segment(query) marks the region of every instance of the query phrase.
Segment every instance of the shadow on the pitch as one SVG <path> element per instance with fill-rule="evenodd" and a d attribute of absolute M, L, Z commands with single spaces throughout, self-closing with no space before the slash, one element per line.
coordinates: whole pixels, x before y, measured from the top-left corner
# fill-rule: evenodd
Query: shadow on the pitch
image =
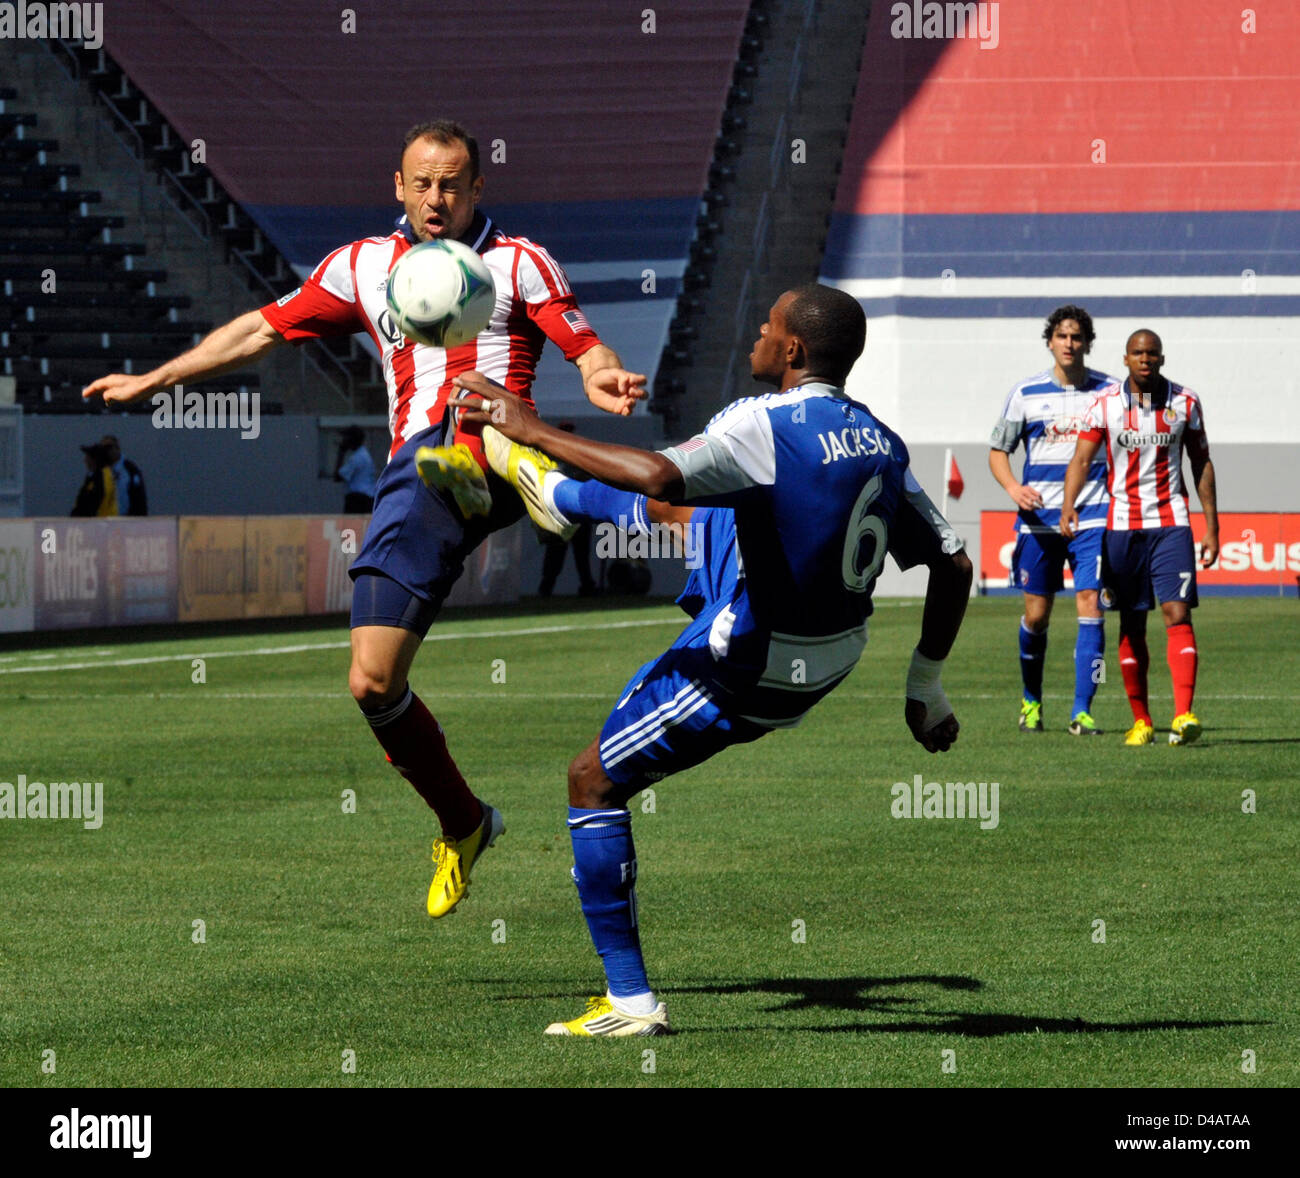
<path fill-rule="evenodd" d="M 977 979 L 961 976 L 917 975 L 879 978 L 875 977 L 770 979 L 742 983 L 671 987 L 666 992 L 669 996 L 690 993 L 720 995 L 765 993 L 785 996 L 785 1000 L 767 1008 L 771 1012 L 823 1009 L 908 1016 L 905 1020 L 810 1026 L 732 1027 L 727 1030 L 795 1030 L 822 1033 L 932 1033 L 978 1038 L 1031 1033 L 1087 1034 L 1165 1030 L 1195 1030 L 1268 1024 L 1257 1020 L 1168 1020 L 1154 1019 L 1130 1022 L 1096 1022 L 1078 1018 L 923 1009 L 924 999 L 878 993 L 899 986 L 934 986 L 945 991 L 979 991 L 984 985 Z"/>
<path fill-rule="evenodd" d="M 902 986 L 925 985 L 951 991 L 976 991 L 982 989 L 983 983 L 972 977 L 944 975 L 912 975 L 892 977 L 852 977 L 823 979 L 801 978 L 756 980 L 726 984 L 704 984 L 696 986 L 671 986 L 668 991 L 674 994 L 691 993 L 719 995 L 750 994 L 789 995 L 785 1001 L 766 1008 L 771 1011 L 791 1011 L 819 1008 L 864 1012 L 891 1012 L 902 1006 L 915 1004 L 919 999 L 876 993 L 881 990 Z"/>

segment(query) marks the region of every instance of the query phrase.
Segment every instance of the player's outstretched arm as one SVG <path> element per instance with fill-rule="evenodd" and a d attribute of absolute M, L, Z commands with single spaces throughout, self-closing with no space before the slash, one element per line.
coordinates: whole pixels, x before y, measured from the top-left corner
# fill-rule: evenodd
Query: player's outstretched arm
<path fill-rule="evenodd" d="M 1087 473 L 1100 445 L 1099 441 L 1080 437 L 1077 442 L 1074 454 L 1067 468 L 1064 482 L 1063 501 L 1059 525 L 1060 532 L 1068 538 L 1074 536 L 1078 523 L 1078 513 L 1075 504 L 1085 484 Z"/>
<path fill-rule="evenodd" d="M 940 683 L 941 668 L 957 636 L 966 610 L 973 573 L 972 563 L 963 551 L 939 557 L 929 563 L 929 577 L 920 639 L 914 652 L 908 675 L 905 704 L 905 719 L 916 740 L 930 752 L 945 751 L 956 741 L 960 727 Z"/>
<path fill-rule="evenodd" d="M 641 493 L 652 499 L 675 500 L 685 492 L 681 471 L 668 458 L 654 451 L 593 441 L 548 425 L 526 403 L 480 373 L 470 372 L 456 376 L 453 384 L 469 396 L 456 397 L 449 403 L 461 411 L 460 421 L 464 424 L 491 425 L 510 440 L 540 449 L 561 461 L 570 463 L 612 486 Z"/>
<path fill-rule="evenodd" d="M 646 376 L 625 370 L 617 353 L 603 344 L 597 344 L 580 355 L 575 362 L 583 378 L 584 392 L 591 403 L 602 410 L 621 415 L 630 415 L 637 401 L 646 397 Z"/>
<path fill-rule="evenodd" d="M 94 380 L 81 391 L 84 400 L 100 395 L 106 404 L 127 404 L 140 399 L 153 391 L 216 375 L 241 367 L 255 360 L 283 341 L 283 337 L 276 331 L 258 310 L 253 310 L 215 329 L 192 349 L 142 375 L 110 374 Z"/>

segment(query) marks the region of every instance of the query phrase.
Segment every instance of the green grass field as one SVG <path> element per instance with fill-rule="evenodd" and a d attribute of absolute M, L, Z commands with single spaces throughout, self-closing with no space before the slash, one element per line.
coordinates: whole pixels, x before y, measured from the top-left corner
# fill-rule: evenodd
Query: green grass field
<path fill-rule="evenodd" d="M 38 645 L 0 650 L 1 779 L 103 781 L 103 827 L 87 831 L 79 821 L 0 820 L 0 1084 L 26 1086 L 500 1085 L 1281 1086 L 1297 1086 L 1300 829 L 1293 758 L 1299 748 L 1295 600 L 1209 599 L 1195 616 L 1203 659 L 1197 706 L 1206 734 L 1194 748 L 1121 748 L 1128 717 L 1109 628 L 1109 674 L 1094 713 L 1109 735 L 1092 743 L 1066 736 L 1074 623 L 1063 611 L 1048 652 L 1046 737 L 1017 735 L 1016 601 L 975 600 L 944 679 L 964 728 L 953 752 L 930 758 L 911 739 L 900 718 L 904 669 L 921 620 L 918 603 L 880 601 L 860 668 L 798 728 L 734 750 L 658 787 L 651 814 L 634 799 L 643 939 L 652 976 L 680 1033 L 669 1039 L 595 1042 L 544 1038 L 547 1022 L 576 1015 L 602 981 L 570 880 L 564 785 L 567 761 L 594 737 L 628 675 L 674 636 L 680 615 L 669 605 L 443 617 L 418 661 L 412 682 L 439 717 L 470 783 L 504 812 L 509 832 L 480 863 L 467 901 L 440 923 L 423 914 L 434 821 L 412 790 L 387 767 L 346 691 L 346 631 L 341 625 L 105 635 L 98 645 Z M 999 822 L 893 819 L 891 785 L 924 779 L 999 782 Z M 1166 726 L 1172 712 L 1162 641 L 1153 625 L 1153 712 Z M 206 683 L 192 683 L 194 656 L 206 658 Z M 1254 791 L 1256 814 L 1243 814 L 1243 790 Z"/>

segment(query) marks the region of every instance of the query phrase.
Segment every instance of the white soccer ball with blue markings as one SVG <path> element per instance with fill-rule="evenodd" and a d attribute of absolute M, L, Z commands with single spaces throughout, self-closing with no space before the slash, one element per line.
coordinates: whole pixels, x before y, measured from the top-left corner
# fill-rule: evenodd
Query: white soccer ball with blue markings
<path fill-rule="evenodd" d="M 464 244 L 453 240 L 434 240 L 417 245 L 403 254 L 388 275 L 387 302 L 395 326 L 409 339 L 435 347 L 452 348 L 471 341 L 489 324 L 495 304 L 495 289 L 492 276 L 479 254 Z"/>

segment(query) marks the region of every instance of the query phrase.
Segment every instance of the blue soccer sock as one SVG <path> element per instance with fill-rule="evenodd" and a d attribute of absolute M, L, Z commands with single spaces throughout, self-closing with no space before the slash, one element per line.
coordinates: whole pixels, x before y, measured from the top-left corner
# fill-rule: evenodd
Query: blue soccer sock
<path fill-rule="evenodd" d="M 581 481 L 563 476 L 547 475 L 546 492 L 557 509 L 571 522 L 611 522 L 633 535 L 649 534 L 651 530 L 646 510 L 646 496 L 617 489 L 596 480 Z"/>
<path fill-rule="evenodd" d="M 1090 712 L 1093 699 L 1104 670 L 1105 635 L 1103 618 L 1079 617 L 1075 656 L 1076 682 L 1072 716 L 1082 712 Z"/>
<path fill-rule="evenodd" d="M 650 990 L 639 941 L 635 895 L 636 858 L 632 835 L 630 813 L 626 808 L 593 810 L 570 807 L 568 821 L 575 861 L 573 874 L 593 943 L 604 964 L 610 995 L 615 998 L 649 994 Z"/>
<path fill-rule="evenodd" d="M 1044 659 L 1047 642 L 1047 630 L 1036 633 L 1027 628 L 1022 617 L 1019 633 L 1020 662 L 1022 675 L 1024 700 L 1041 703 Z"/>

